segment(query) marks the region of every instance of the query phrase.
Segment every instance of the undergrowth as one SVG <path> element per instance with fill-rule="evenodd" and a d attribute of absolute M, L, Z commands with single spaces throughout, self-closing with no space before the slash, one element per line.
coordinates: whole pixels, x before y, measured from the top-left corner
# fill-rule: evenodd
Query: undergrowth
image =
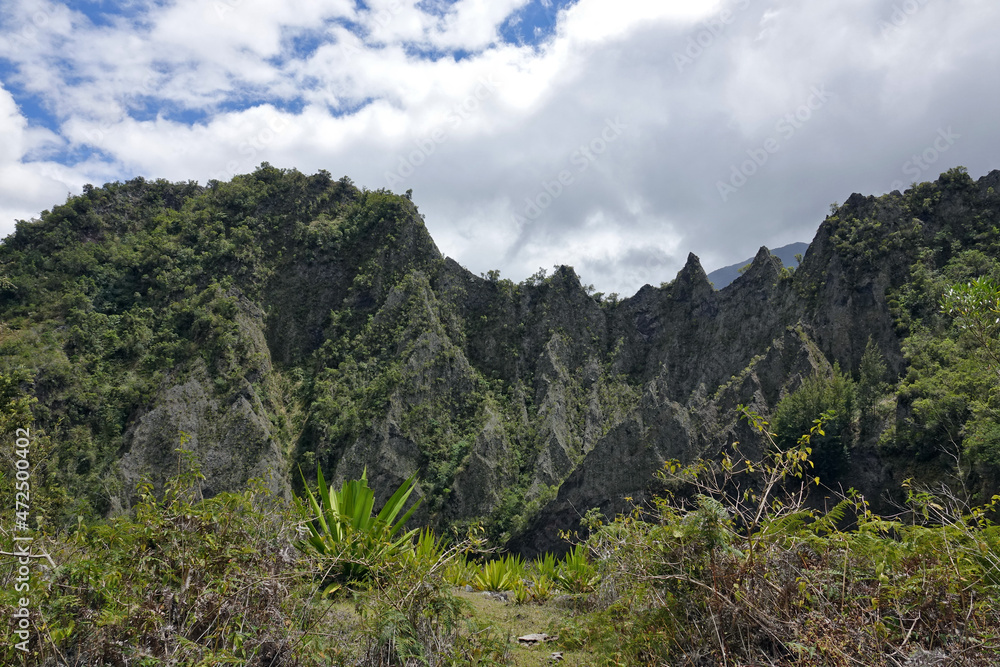
<path fill-rule="evenodd" d="M 956 497 L 909 489 L 909 512 L 891 519 L 874 515 L 863 498 L 851 491 L 826 511 L 810 505 L 808 493 L 820 483 L 810 474 L 808 434 L 792 449 L 772 452 L 763 463 L 742 459 L 737 445 L 717 462 L 700 461 L 688 467 L 669 462 L 661 475 L 671 490 L 652 504 L 605 524 L 595 519 L 586 546 L 600 567 L 601 586 L 590 598 L 593 611 L 566 622 L 560 630 L 565 647 L 588 645 L 598 650 L 608 664 L 665 665 L 900 665 L 923 664 L 994 665 L 1000 661 L 1000 528 L 987 519 L 1000 497 L 985 507 L 967 508 Z M 747 410 L 744 415 L 769 439 L 768 424 Z M 823 433 L 818 420 L 811 434 Z"/>
<path fill-rule="evenodd" d="M 760 462 L 741 457 L 738 443 L 713 461 L 666 465 L 661 474 L 667 493 L 608 522 L 592 511 L 585 519 L 591 533 L 560 559 L 550 554 L 527 562 L 516 556 L 493 557 L 475 533 L 449 542 L 428 531 L 402 530 L 400 521 L 412 479 L 375 516 L 365 479 L 347 483 L 339 492 L 322 484 L 309 503 L 287 504 L 256 482 L 243 492 L 201 497 L 201 474 L 189 453 L 180 450 L 180 472 L 159 495 L 143 483 L 131 513 L 57 534 L 35 536 L 32 567 L 29 651 L 19 651 L 11 623 L 0 646 L 0 663 L 14 665 L 362 665 L 511 665 L 512 639 L 499 624 L 473 614 L 467 601 L 453 593 L 458 585 L 502 592 L 510 604 L 549 604 L 562 649 L 584 651 L 596 665 L 994 665 L 1000 663 L 1000 528 L 989 519 L 1000 500 L 972 508 L 952 494 L 909 487 L 907 510 L 894 517 L 875 516 L 862 496 L 850 491 L 822 510 L 809 500 L 821 481 L 812 474 L 810 439 L 823 430 L 819 419 L 810 433 L 783 451 L 774 445 Z M 16 558 L 0 566 L 0 612 L 10 619 L 19 607 Z M 744 409 L 745 416 L 769 439 L 768 423 Z M 12 535 L 3 534 L 3 552 L 13 553 Z"/>

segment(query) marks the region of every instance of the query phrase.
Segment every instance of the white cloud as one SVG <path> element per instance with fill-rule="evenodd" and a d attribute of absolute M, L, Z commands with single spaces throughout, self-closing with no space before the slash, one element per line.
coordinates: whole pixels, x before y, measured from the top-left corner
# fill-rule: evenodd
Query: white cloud
<path fill-rule="evenodd" d="M 431 6 L 411 0 L 370 0 L 365 11 L 352 1 L 267 3 L 262 0 L 180 1 L 100 26 L 65 6 L 17 0 L 0 9 L 0 57 L 13 65 L 3 77 L 15 95 L 33 94 L 58 122 L 58 134 L 47 131 L 17 112 L 6 89 L 0 97 L 0 169 L 5 174 L 3 219 L 36 215 L 88 181 L 136 175 L 203 181 L 250 170 L 262 161 L 308 172 L 323 168 L 367 186 L 411 189 L 440 248 L 477 272 L 498 268 L 515 280 L 555 263 L 574 264 L 584 282 L 625 293 L 672 278 L 691 249 L 702 255 L 708 269 L 752 255 L 759 246 L 810 238 L 832 200 L 842 201 L 853 191 L 879 193 L 903 175 L 903 164 L 948 125 L 961 137 L 922 178 L 963 163 L 976 175 L 1000 166 L 994 153 L 997 86 L 987 74 L 1000 66 L 1000 47 L 994 38 L 1000 5 L 979 0 L 922 3 L 917 11 L 892 18 L 900 3 L 888 0 L 745 0 L 703 1 L 579 0 L 560 13 L 550 40 L 533 46 L 501 43 L 500 26 L 528 0 L 463 0 Z M 724 202 L 718 188 L 770 139 L 779 145 Z M 572 160 L 616 117 L 626 127 L 583 171 Z M 524 208 L 567 168 L 574 180 L 525 225 Z M 62 166 L 52 156 L 90 146 L 103 151 L 84 163 Z M 779 129 L 779 122 L 798 112 L 807 116 Z M 816 87 L 831 94 L 815 105 Z"/>
<path fill-rule="evenodd" d="M 61 141 L 55 134 L 43 129 L 30 127 L 26 118 L 22 115 L 10 93 L 0 86 L 0 229 L 13 230 L 14 220 L 35 218 L 42 208 L 48 208 L 65 200 L 67 194 L 79 190 L 84 181 L 79 173 L 62 165 L 48 161 L 23 162 L 24 158 L 37 154 L 44 155 L 57 148 Z"/>

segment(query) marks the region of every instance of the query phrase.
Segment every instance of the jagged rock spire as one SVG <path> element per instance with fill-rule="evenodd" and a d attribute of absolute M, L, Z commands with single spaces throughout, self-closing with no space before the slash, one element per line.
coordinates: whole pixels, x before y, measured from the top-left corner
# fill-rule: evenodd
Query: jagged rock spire
<path fill-rule="evenodd" d="M 711 294 L 714 290 L 697 256 L 693 253 L 689 253 L 686 263 L 677 276 L 674 283 L 674 298 L 681 301 L 704 297 Z"/>

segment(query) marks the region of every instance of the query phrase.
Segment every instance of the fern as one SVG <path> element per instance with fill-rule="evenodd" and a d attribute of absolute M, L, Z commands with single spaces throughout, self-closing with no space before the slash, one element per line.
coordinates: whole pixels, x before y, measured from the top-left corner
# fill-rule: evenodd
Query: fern
<path fill-rule="evenodd" d="M 852 507 L 855 503 L 849 498 L 844 498 L 824 514 L 818 518 L 809 526 L 812 532 L 817 536 L 825 534 L 827 535 L 838 532 L 837 525 L 842 523 L 846 515 L 848 508 Z"/>

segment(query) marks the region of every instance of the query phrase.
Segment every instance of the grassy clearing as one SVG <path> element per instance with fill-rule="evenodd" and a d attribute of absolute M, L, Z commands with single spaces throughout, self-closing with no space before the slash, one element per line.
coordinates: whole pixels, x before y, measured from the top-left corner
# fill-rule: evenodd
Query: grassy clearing
<path fill-rule="evenodd" d="M 469 603 L 471 617 L 481 624 L 493 626 L 501 636 L 508 637 L 511 647 L 511 664 L 521 667 L 531 667 L 554 664 L 550 657 L 553 652 L 561 650 L 564 659 L 561 664 L 568 665 L 597 665 L 597 657 L 586 649 L 567 650 L 557 641 L 528 647 L 517 643 L 517 637 L 541 632 L 555 637 L 562 623 L 574 614 L 572 610 L 553 601 L 543 604 L 516 605 L 487 598 L 482 592 L 467 592 L 460 590 L 454 594 Z"/>

